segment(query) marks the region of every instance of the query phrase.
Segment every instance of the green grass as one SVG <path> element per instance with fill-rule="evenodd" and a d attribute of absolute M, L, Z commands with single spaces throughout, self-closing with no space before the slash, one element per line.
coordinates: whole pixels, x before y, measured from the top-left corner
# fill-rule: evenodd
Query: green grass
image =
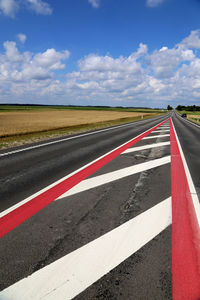
<path fill-rule="evenodd" d="M 181 114 L 179 115 L 186 113 L 184 114 L 193 115 L 200 115 L 200 111 L 184 111 L 186 110 L 178 111 L 177 109 L 177 113 Z"/>
<path fill-rule="evenodd" d="M 69 110 L 73 109 L 74 110 L 87 110 L 106 111 L 112 111 L 129 112 L 133 112 L 156 113 L 166 113 L 166 110 L 157 109 L 145 108 L 133 108 L 117 107 L 113 107 L 85 106 L 42 106 L 32 105 L 34 106 L 28 105 L 0 105 L 0 112 L 4 112 L 21 111 L 43 110 L 65 110 L 65 109 Z"/>

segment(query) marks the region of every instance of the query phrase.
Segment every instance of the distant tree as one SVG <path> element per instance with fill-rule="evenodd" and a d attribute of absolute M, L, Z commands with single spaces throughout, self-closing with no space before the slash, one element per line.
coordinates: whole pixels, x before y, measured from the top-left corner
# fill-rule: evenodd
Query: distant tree
<path fill-rule="evenodd" d="M 176 107 L 176 111 L 177 110 L 181 111 L 183 108 L 183 106 L 179 105 Z"/>
<path fill-rule="evenodd" d="M 173 108 L 173 106 L 172 108 L 169 104 L 167 107 L 167 110 L 172 110 Z"/>

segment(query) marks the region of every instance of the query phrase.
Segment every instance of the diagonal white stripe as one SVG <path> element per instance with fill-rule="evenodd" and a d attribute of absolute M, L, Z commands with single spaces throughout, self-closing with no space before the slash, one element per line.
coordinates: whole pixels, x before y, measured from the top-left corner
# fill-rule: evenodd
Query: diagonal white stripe
<path fill-rule="evenodd" d="M 170 136 L 170 134 L 163 134 L 163 135 L 149 136 L 142 138 L 144 139 L 142 140 L 147 139 L 157 138 Z"/>
<path fill-rule="evenodd" d="M 170 141 L 166 141 L 168 142 L 156 143 L 147 145 L 138 147 L 129 148 L 122 153 L 123 154 L 134 152 L 148 149 L 159 147 L 170 145 Z"/>
<path fill-rule="evenodd" d="M 152 131 L 156 133 L 161 132 L 169 132 L 171 130 L 169 129 L 157 130 L 156 128 L 156 130 Z"/>
<path fill-rule="evenodd" d="M 30 276 L 20 281 L 1 292 L 0 297 L 1 300 L 41 300 L 72 299 L 113 269 L 150 241 L 171 224 L 172 220 L 171 211 L 171 197 L 136 217 L 95 240 L 71 253 L 42 269 L 34 273 Z"/>
<path fill-rule="evenodd" d="M 57 200 L 68 196 L 88 190 L 111 182 L 143 171 L 160 166 L 165 164 L 170 163 L 171 159 L 170 155 L 165 157 L 153 160 L 143 163 L 129 167 L 115 171 L 101 175 L 91 178 L 85 180 L 81 182 L 75 186 L 65 193 L 60 196 Z"/>

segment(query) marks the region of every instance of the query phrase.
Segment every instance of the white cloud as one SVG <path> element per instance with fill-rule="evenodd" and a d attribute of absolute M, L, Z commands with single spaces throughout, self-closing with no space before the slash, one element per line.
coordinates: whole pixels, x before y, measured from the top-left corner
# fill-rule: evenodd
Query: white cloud
<path fill-rule="evenodd" d="M 36 55 L 35 56 L 33 62 L 40 66 L 45 68 L 49 68 L 51 70 L 60 70 L 65 68 L 65 64 L 62 64 L 61 61 L 66 59 L 69 58 L 70 52 L 67 50 L 60 52 L 56 52 L 56 50 L 52 48 L 47 50 L 43 53 L 39 53 Z"/>
<path fill-rule="evenodd" d="M 162 106 L 166 107 L 169 101 L 175 105 L 179 102 L 185 104 L 189 102 L 199 104 L 198 95 L 200 95 L 200 53 L 197 42 L 186 37 L 181 43 L 171 48 L 164 45 L 159 49 L 152 52 L 149 51 L 147 45 L 140 43 L 138 49 L 134 51 L 128 56 L 120 56 L 115 58 L 110 55 L 100 55 L 93 53 L 89 54 L 78 61 L 76 71 L 68 73 L 65 63 L 70 54 L 68 50 L 61 51 L 57 51 L 53 48 L 40 53 L 23 52 L 19 51 L 15 42 L 11 41 L 4 42 L 4 51 L 0 55 L 0 96 L 2 100 L 8 102 L 12 99 L 23 99 L 38 102 L 60 104 L 105 105 L 152 106 L 157 107 Z M 189 37 L 195 35 L 192 31 Z"/>
<path fill-rule="evenodd" d="M 146 2 L 147 6 L 152 7 L 156 7 L 164 2 L 164 0 L 147 0 Z"/>
<path fill-rule="evenodd" d="M 16 46 L 16 43 L 11 41 L 5 41 L 3 45 L 5 49 L 5 57 L 8 61 L 13 62 L 17 62 L 21 60 L 21 56 Z"/>
<path fill-rule="evenodd" d="M 25 34 L 19 33 L 17 36 L 18 40 L 22 43 L 24 44 L 26 40 L 26 38 L 27 38 Z"/>
<path fill-rule="evenodd" d="M 19 8 L 18 3 L 14 0 L 0 0 L 0 12 L 7 16 L 12 17 L 12 19 L 15 15 Z"/>
<path fill-rule="evenodd" d="M 88 1 L 94 8 L 98 8 L 100 5 L 100 0 L 88 0 Z"/>
<path fill-rule="evenodd" d="M 159 51 L 155 51 L 148 57 L 150 66 L 156 78 L 166 78 L 173 77 L 176 69 L 181 64 L 186 61 L 190 61 L 194 59 L 194 55 L 192 50 L 188 50 L 174 47 L 176 48 L 169 49 L 166 47 L 162 47 Z"/>
<path fill-rule="evenodd" d="M 58 52 L 54 49 L 47 49 L 45 52 L 41 53 L 34 54 L 30 52 L 26 52 L 20 53 L 17 47 L 15 42 L 11 41 L 7 41 L 3 44 L 5 51 L 3 54 L 0 54 L 0 83 L 3 84 L 6 82 L 10 82 L 10 87 L 11 89 L 16 82 L 20 82 L 27 86 L 29 85 L 27 81 L 34 80 L 38 81 L 35 85 L 37 88 L 38 83 L 42 80 L 54 79 L 55 74 L 54 71 L 58 71 L 66 67 L 63 62 L 68 58 L 70 54 L 68 50 Z"/>
<path fill-rule="evenodd" d="M 188 48 L 200 49 L 200 30 L 193 30 L 195 31 L 191 31 L 190 35 L 184 39 L 183 38 L 182 42 L 178 45 L 181 46 Z"/>
<path fill-rule="evenodd" d="M 52 14 L 52 9 L 48 3 L 41 0 L 26 0 L 29 6 L 29 8 L 38 14 L 48 15 Z"/>
<path fill-rule="evenodd" d="M 52 7 L 45 1 L 41 0 L 0 0 L 0 13 L 4 14 L 6 16 L 14 18 L 17 12 L 21 9 L 27 9 L 35 12 L 36 14 L 51 15 L 53 11 Z"/>

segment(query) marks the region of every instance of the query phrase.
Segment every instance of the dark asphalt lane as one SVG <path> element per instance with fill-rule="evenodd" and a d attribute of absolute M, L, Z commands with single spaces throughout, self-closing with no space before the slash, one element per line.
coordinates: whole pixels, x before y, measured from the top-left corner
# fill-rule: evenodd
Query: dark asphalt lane
<path fill-rule="evenodd" d="M 167 115 L 164 116 L 132 123 L 131 125 L 115 128 L 111 130 L 99 132 L 91 135 L 82 136 L 72 140 L 64 141 L 60 143 L 50 145 L 6 156 L 0 157 L 0 212 L 37 192 L 54 182 L 67 175 L 118 146 L 154 126 L 168 117 Z"/>
<path fill-rule="evenodd" d="M 180 117 L 177 113 L 173 112 L 172 117 L 173 122 L 184 154 L 190 173 L 199 198 L 200 200 L 200 126 L 198 127 L 188 122 L 183 118 Z"/>

